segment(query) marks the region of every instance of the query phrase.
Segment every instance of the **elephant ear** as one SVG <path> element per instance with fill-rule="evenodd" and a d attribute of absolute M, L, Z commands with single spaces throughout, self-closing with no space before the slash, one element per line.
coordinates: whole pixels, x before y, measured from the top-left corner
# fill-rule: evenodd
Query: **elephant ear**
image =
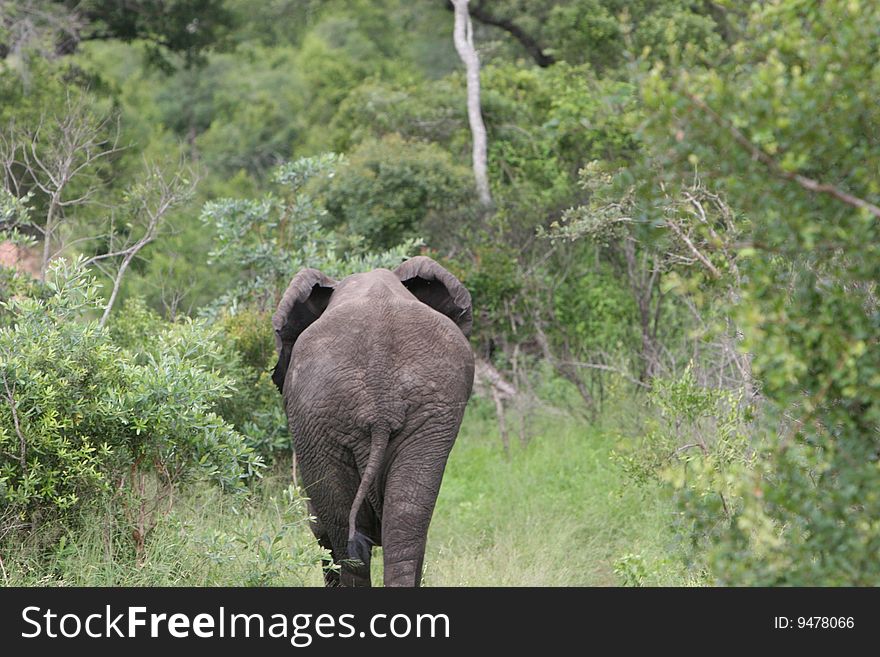
<path fill-rule="evenodd" d="M 465 286 L 452 274 L 431 258 L 424 256 L 417 256 L 406 261 L 396 268 L 394 272 L 405 286 L 417 299 L 453 320 L 466 337 L 470 336 L 473 321 L 471 295 Z"/>
<path fill-rule="evenodd" d="M 320 317 L 327 307 L 336 282 L 316 269 L 303 269 L 294 276 L 284 294 L 272 319 L 275 336 L 276 349 L 278 353 L 278 361 L 273 372 L 272 379 L 278 388 L 282 392 L 294 345 L 300 334 L 309 326 Z"/>

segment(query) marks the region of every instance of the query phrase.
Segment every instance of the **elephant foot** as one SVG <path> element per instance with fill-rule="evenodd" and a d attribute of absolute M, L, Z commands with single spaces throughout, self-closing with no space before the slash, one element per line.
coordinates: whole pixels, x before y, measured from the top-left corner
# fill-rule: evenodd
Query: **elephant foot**
<path fill-rule="evenodd" d="M 371 558 L 371 552 L 374 541 L 359 531 L 356 531 L 352 539 L 348 541 L 347 547 L 349 558 L 361 561 L 364 565 L 369 565 Z"/>
<path fill-rule="evenodd" d="M 342 564 L 340 583 L 342 587 L 371 587 L 370 567 L 359 562 L 357 566 L 351 566 L 349 561 Z"/>

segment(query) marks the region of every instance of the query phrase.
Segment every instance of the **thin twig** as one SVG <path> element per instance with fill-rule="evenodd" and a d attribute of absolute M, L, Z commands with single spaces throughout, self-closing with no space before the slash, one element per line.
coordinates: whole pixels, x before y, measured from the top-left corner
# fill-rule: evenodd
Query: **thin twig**
<path fill-rule="evenodd" d="M 721 274 L 718 270 L 697 248 L 687 235 L 680 228 L 675 221 L 667 220 L 666 224 L 686 245 L 694 256 L 706 267 L 713 277 L 717 279 L 721 279 Z"/>
<path fill-rule="evenodd" d="M 19 439 L 20 449 L 20 454 L 17 458 L 21 465 L 22 469 L 22 476 L 26 477 L 27 473 L 26 452 L 26 440 L 21 430 L 17 412 L 17 408 L 14 397 L 15 387 L 15 383 L 10 391 L 5 371 L 3 372 L 2 377 L 7 398 L 9 402 L 14 424 L 15 431 Z"/>

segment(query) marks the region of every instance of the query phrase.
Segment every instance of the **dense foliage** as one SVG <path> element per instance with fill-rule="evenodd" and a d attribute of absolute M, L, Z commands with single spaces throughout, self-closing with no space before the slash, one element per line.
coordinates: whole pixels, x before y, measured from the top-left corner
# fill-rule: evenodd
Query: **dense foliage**
<path fill-rule="evenodd" d="M 673 156 L 684 156 L 711 175 L 736 209 L 751 218 L 752 231 L 740 252 L 745 283 L 736 311 L 764 395 L 766 420 L 758 430 L 765 437 L 765 451 L 758 470 L 744 482 L 745 508 L 716 553 L 718 573 L 727 581 L 767 584 L 877 584 L 879 571 L 872 555 L 880 547 L 877 428 L 880 417 L 877 286 L 880 270 L 876 172 L 880 163 L 877 107 L 864 83 L 880 76 L 877 58 L 880 37 L 875 29 L 880 12 L 874 3 L 846 2 L 807 3 L 777 2 L 754 8 L 731 60 L 713 69 L 696 68 L 665 79 L 656 72 L 646 84 L 646 96 L 658 119 L 683 131 Z"/>

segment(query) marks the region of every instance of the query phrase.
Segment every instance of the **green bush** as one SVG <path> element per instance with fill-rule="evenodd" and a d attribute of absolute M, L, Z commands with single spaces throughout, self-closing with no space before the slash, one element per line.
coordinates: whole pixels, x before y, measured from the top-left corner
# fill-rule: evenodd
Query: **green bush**
<path fill-rule="evenodd" d="M 540 28 L 558 44 L 555 50 L 559 56 L 569 62 L 588 62 L 598 70 L 611 69 L 623 65 L 627 59 L 640 54 L 669 61 L 685 47 L 700 53 L 711 53 L 718 50 L 722 43 L 721 31 L 716 23 L 718 16 L 723 14 L 716 4 L 714 8 L 686 0 L 575 0 L 571 2 L 554 3 L 545 22 Z"/>
<path fill-rule="evenodd" d="M 221 321 L 221 328 L 228 338 L 232 340 L 235 348 L 241 358 L 243 365 L 257 371 L 266 371 L 273 366 L 276 355 L 274 337 L 271 326 L 271 315 L 269 311 L 244 308 L 236 313 L 225 316 Z"/>
<path fill-rule="evenodd" d="M 452 76 L 441 80 L 395 85 L 370 79 L 352 90 L 342 102 L 330 125 L 334 149 L 340 152 L 347 152 L 363 141 L 397 133 L 406 141 L 426 141 L 441 145 L 451 144 L 453 153 L 466 149 L 469 140 L 466 107 L 457 100 L 465 95 L 461 77 Z"/>
<path fill-rule="evenodd" d="M 554 312 L 558 323 L 553 327 L 554 337 L 568 340 L 575 354 L 592 357 L 627 357 L 638 349 L 638 317 L 635 301 L 630 290 L 606 268 L 588 269 L 579 268 L 576 272 L 571 273 L 555 291 L 553 299 Z"/>
<path fill-rule="evenodd" d="M 771 585 L 877 585 L 880 581 L 880 478 L 878 428 L 880 424 L 880 319 L 876 291 L 880 273 L 880 224 L 875 209 L 880 200 L 875 172 L 880 164 L 880 135 L 864 127 L 878 124 L 880 113 L 864 82 L 880 78 L 878 3 L 838 0 L 816 3 L 782 0 L 750 4 L 742 41 L 720 65 L 670 72 L 656 67 L 642 87 L 651 123 L 642 134 L 656 141 L 655 152 L 664 154 L 664 172 L 691 170 L 695 163 L 738 211 L 751 217 L 750 236 L 739 252 L 744 283 L 733 311 L 765 400 L 757 466 L 736 479 L 744 503 L 727 530 L 718 535 L 710 555 L 716 575 L 723 583 Z"/>
<path fill-rule="evenodd" d="M 611 456 L 633 482 L 640 486 L 664 484 L 677 505 L 675 525 L 680 542 L 677 554 L 699 579 L 705 579 L 708 572 L 706 552 L 711 543 L 724 533 L 743 506 L 743 492 L 739 484 L 740 477 L 755 470 L 755 452 L 750 443 L 749 410 L 743 403 L 742 394 L 722 388 L 712 388 L 698 383 L 693 366 L 689 365 L 680 377 L 655 380 L 649 396 L 654 412 L 641 436 L 621 441 L 621 445 Z"/>
<path fill-rule="evenodd" d="M 319 268 L 327 275 L 338 278 L 374 267 L 393 267 L 414 254 L 421 242 L 413 237 L 382 251 L 366 248 L 364 238 L 358 235 L 343 235 L 322 225 L 328 215 L 323 203 L 314 193 L 321 181 L 335 179 L 346 160 L 331 152 L 313 157 L 301 158 L 278 166 L 274 171 L 273 180 L 279 193 L 266 195 L 257 199 L 222 198 L 206 203 L 201 214 L 202 222 L 216 232 L 215 246 L 210 255 L 215 265 L 237 272 L 238 283 L 202 311 L 205 316 L 216 319 L 224 313 L 234 317 L 242 307 L 250 307 L 262 312 L 272 312 L 291 278 L 301 267 Z"/>
<path fill-rule="evenodd" d="M 290 455 L 292 444 L 282 402 L 277 389 L 271 379 L 271 372 L 276 356 L 270 313 L 245 306 L 235 313 L 222 316 L 219 325 L 223 333 L 223 362 L 217 364 L 221 371 L 236 381 L 235 389 L 230 396 L 220 402 L 219 413 L 242 433 L 247 444 L 268 463 L 276 461 L 281 455 Z"/>
<path fill-rule="evenodd" d="M 475 318 L 472 341 L 484 347 L 494 338 L 511 333 L 510 313 L 519 306 L 522 298 L 524 281 L 521 273 L 516 255 L 512 249 L 501 243 L 473 243 L 471 247 L 471 258 L 459 258 L 450 264 L 450 268 L 469 290 L 472 296 Z"/>
<path fill-rule="evenodd" d="M 78 263 L 55 262 L 48 275 L 44 297 L 15 297 L 2 304 L 3 326 L 0 330 L 0 383 L 5 403 L 0 406 L 0 500 L 3 508 L 1 533 L 12 527 L 34 527 L 49 519 L 72 520 L 80 509 L 113 492 L 122 502 L 140 550 L 164 503 L 169 502 L 177 485 L 200 472 L 227 488 L 238 489 L 262 464 L 238 433 L 215 412 L 218 402 L 229 395 L 233 384 L 212 366 L 215 332 L 199 321 L 160 327 L 147 311 L 134 309 L 129 326 L 109 331 L 90 318 L 101 304 L 97 287 Z M 139 344 L 136 332 L 144 320 L 153 333 Z M 113 342 L 114 333 L 125 346 Z"/>

